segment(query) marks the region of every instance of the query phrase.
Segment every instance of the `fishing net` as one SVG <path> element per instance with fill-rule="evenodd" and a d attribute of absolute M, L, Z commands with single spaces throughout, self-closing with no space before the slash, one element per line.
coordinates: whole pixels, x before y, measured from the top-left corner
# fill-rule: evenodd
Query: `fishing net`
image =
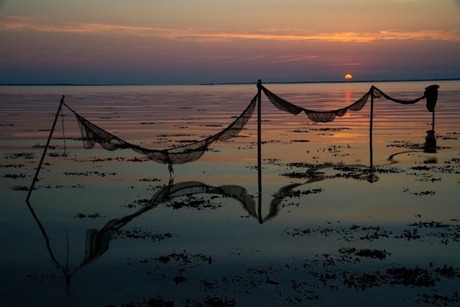
<path fill-rule="evenodd" d="M 368 92 L 362 97 L 357 101 L 349 106 L 339 109 L 327 111 L 316 111 L 300 107 L 287 101 L 273 93 L 264 87 L 262 87 L 263 92 L 274 106 L 280 110 L 287 112 L 291 114 L 296 115 L 303 111 L 309 119 L 315 122 L 330 122 L 334 120 L 337 116 L 341 117 L 341 116 L 345 115 L 348 110 L 357 111 L 361 110 L 367 102 L 370 92 Z"/>
<path fill-rule="evenodd" d="M 104 149 L 111 151 L 118 149 L 125 148 L 129 148 L 130 144 L 110 133 L 106 131 L 94 124 L 87 120 L 83 117 L 76 113 L 75 113 L 82 137 L 83 145 L 84 149 L 89 149 L 94 147 L 96 143 L 100 144 Z"/>
<path fill-rule="evenodd" d="M 429 112 L 434 112 L 438 96 L 438 91 L 439 85 L 432 85 L 425 88 L 424 96 L 426 97 L 426 108 L 427 108 Z"/>
<path fill-rule="evenodd" d="M 340 117 L 346 114 L 347 110 L 346 108 L 342 108 L 344 109 L 340 109 L 331 111 L 316 111 L 305 109 L 304 110 L 304 111 L 308 118 L 314 122 L 331 122 L 338 116 Z"/>
<path fill-rule="evenodd" d="M 131 149 L 136 152 L 144 155 L 153 161 L 169 165 L 171 172 L 173 164 L 182 164 L 192 162 L 200 159 L 211 144 L 216 141 L 226 141 L 238 135 L 245 126 L 254 113 L 258 95 L 256 94 L 246 109 L 227 127 L 219 132 L 204 139 L 185 145 L 162 150 L 150 149 L 129 143 L 99 127 L 78 114 L 66 105 L 71 111 L 75 113 L 81 132 L 84 148 L 90 148 L 94 147 L 96 143 L 101 145 L 103 148 L 111 151 L 119 149 Z M 323 111 L 318 111 L 304 108 L 296 105 L 280 97 L 261 85 L 261 89 L 273 105 L 280 110 L 295 115 L 304 112 L 309 119 L 314 122 L 332 122 L 335 118 L 344 116 L 349 110 L 354 111 L 359 111 L 365 106 L 368 101 L 370 95 L 373 99 L 383 97 L 388 100 L 401 104 L 413 104 L 427 97 L 427 108 L 432 112 L 436 103 L 438 86 L 434 85 L 427 87 L 424 95 L 416 99 L 408 100 L 396 99 L 386 94 L 374 86 L 358 100 L 347 106 L 339 109 Z"/>
<path fill-rule="evenodd" d="M 325 111 L 317 111 L 303 108 L 292 103 L 278 96 L 262 86 L 262 90 L 269 100 L 277 109 L 296 115 L 303 111 L 312 122 L 332 122 L 337 116 L 340 117 L 345 115 L 348 110 L 355 111 L 360 111 L 366 104 L 371 94 L 373 98 L 378 98 L 383 97 L 388 100 L 401 104 L 413 104 L 425 98 L 431 99 L 429 104 L 427 101 L 427 106 L 428 110 L 433 109 L 437 98 L 437 88 L 440 86 L 434 85 L 427 88 L 423 96 L 415 99 L 409 100 L 396 99 L 386 94 L 374 86 L 358 100 L 352 104 L 343 108 Z"/>
<path fill-rule="evenodd" d="M 403 100 L 394 98 L 386 94 L 379 89 L 373 86 L 372 86 L 370 92 L 371 90 L 374 98 L 379 98 L 383 96 L 385 99 L 401 104 L 412 104 L 416 103 L 421 100 L 425 98 L 425 95 L 422 96 L 418 98 L 410 100 Z"/>
<path fill-rule="evenodd" d="M 358 100 L 354 103 L 349 106 L 348 107 L 349 110 L 354 111 L 360 111 L 366 104 L 370 95 L 370 91 L 369 91 L 365 94 Z"/>
<path fill-rule="evenodd" d="M 131 149 L 136 152 L 144 155 L 155 162 L 167 164 L 182 164 L 192 162 L 198 160 L 208 148 L 210 144 L 216 141 L 226 141 L 238 135 L 244 128 L 248 121 L 253 115 L 257 101 L 257 94 L 245 110 L 226 128 L 219 132 L 202 140 L 189 144 L 168 149 L 158 150 L 145 148 L 140 146 L 129 143 L 99 127 L 86 119 L 67 106 L 75 115 L 79 126 L 83 142 L 84 149 L 93 148 L 96 143 L 101 145 L 105 149 L 111 151 L 119 149 Z"/>
<path fill-rule="evenodd" d="M 257 103 L 257 99 L 258 95 L 255 95 L 251 102 L 248 106 L 239 117 L 226 128 L 220 132 L 209 138 L 213 141 L 217 140 L 220 141 L 226 141 L 232 138 L 237 136 L 243 129 L 253 114 Z"/>
<path fill-rule="evenodd" d="M 262 85 L 262 89 L 264 93 L 273 105 L 280 110 L 283 111 L 290 113 L 293 115 L 297 115 L 304 110 L 304 109 L 289 102 L 276 95 L 264 87 Z"/>

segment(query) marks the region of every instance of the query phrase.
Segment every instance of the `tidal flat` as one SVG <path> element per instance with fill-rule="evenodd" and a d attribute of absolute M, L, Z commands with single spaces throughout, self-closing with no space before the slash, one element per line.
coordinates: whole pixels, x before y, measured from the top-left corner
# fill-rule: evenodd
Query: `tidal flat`
<path fill-rule="evenodd" d="M 161 150 L 193 143 L 217 133 L 236 120 L 257 93 L 257 85 L 150 86 L 0 86 L 0 163 L 2 240 L 0 305 L 13 306 L 353 306 L 364 304 L 375 306 L 458 306 L 460 302 L 460 175 L 460 83 L 456 81 L 423 82 L 408 82 L 315 84 L 264 84 L 268 89 L 291 103 L 313 110 L 325 111 L 338 109 L 356 102 L 373 85 L 392 97 L 411 100 L 423 95 L 425 87 L 435 83 L 440 85 L 434 125 L 436 146 L 427 151 L 427 132 L 433 128 L 432 113 L 427 111 L 424 100 L 406 106 L 380 98 L 374 100 L 372 139 L 370 135 L 370 103 L 355 113 L 350 111 L 328 123 L 314 123 L 304 114 L 293 115 L 279 110 L 263 95 L 261 102 L 261 161 L 258 167 L 257 109 L 240 133 L 226 142 L 213 142 L 198 161 L 172 166 L 155 162 L 129 148 L 109 151 L 98 145 L 84 150 L 79 127 L 74 115 L 66 107 L 59 118 L 29 203 L 25 201 L 45 146 L 62 94 L 68 105 L 86 119 L 121 139 L 148 149 Z"/>

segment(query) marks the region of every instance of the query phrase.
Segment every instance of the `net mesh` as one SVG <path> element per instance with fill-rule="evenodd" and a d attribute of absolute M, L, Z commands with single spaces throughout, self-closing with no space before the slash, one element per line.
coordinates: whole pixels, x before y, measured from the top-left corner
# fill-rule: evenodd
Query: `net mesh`
<path fill-rule="evenodd" d="M 226 128 L 219 132 L 202 140 L 189 144 L 168 149 L 161 150 L 149 149 L 127 142 L 92 123 L 74 111 L 66 105 L 75 115 L 77 119 L 82 137 L 83 145 L 85 149 L 93 148 L 96 143 L 101 145 L 105 149 L 111 151 L 119 149 L 131 149 L 136 152 L 144 155 L 155 162 L 167 164 L 182 164 L 195 161 L 202 157 L 205 152 L 208 148 L 210 144 L 216 141 L 226 141 L 236 136 L 242 131 L 254 112 L 257 101 L 257 94 L 245 110 Z"/>
<path fill-rule="evenodd" d="M 106 131 L 94 124 L 87 120 L 83 117 L 76 113 L 75 113 L 82 137 L 83 145 L 85 149 L 89 149 L 94 147 L 96 143 L 100 144 L 104 149 L 111 151 L 122 148 L 129 148 L 130 144 L 126 142 L 112 134 Z"/>
<path fill-rule="evenodd" d="M 350 105 L 340 109 L 324 111 L 317 111 L 303 108 L 292 103 L 278 96 L 262 86 L 263 91 L 269 100 L 277 109 L 296 115 L 303 111 L 312 122 L 332 122 L 337 116 L 340 117 L 345 115 L 348 110 L 355 111 L 360 111 L 366 104 L 370 95 L 375 98 L 383 97 L 388 100 L 401 104 L 413 104 L 428 96 L 426 91 L 424 95 L 416 99 L 408 100 L 396 99 L 386 94 L 374 86 L 358 100 Z M 433 98 L 433 101 L 436 101 L 437 95 L 437 87 L 433 86 L 426 89 L 433 91 L 433 94 L 430 93 Z"/>
<path fill-rule="evenodd" d="M 264 93 L 273 105 L 280 110 L 283 111 L 290 113 L 293 115 L 296 115 L 303 111 L 304 111 L 304 109 L 291 103 L 276 95 L 264 87 L 262 87 L 262 89 Z"/>
<path fill-rule="evenodd" d="M 425 98 L 425 95 L 422 96 L 418 98 L 410 100 L 406 100 L 398 99 L 392 97 L 386 94 L 376 87 L 372 86 L 370 92 L 371 90 L 374 98 L 379 98 L 383 96 L 385 99 L 401 104 L 412 104 L 416 103 L 421 100 Z"/>
<path fill-rule="evenodd" d="M 317 111 L 303 108 L 289 102 L 273 93 L 264 87 L 262 87 L 264 93 L 273 105 L 280 110 L 296 115 L 302 112 L 306 114 L 309 119 L 315 122 L 330 122 L 334 120 L 337 116 L 341 117 L 341 116 L 345 115 L 348 110 L 355 111 L 359 111 L 364 107 L 367 102 L 370 92 L 368 92 L 362 97 L 358 100 L 352 104 L 344 108 L 334 110 L 326 111 Z"/>
<path fill-rule="evenodd" d="M 229 126 L 217 133 L 206 138 L 186 145 L 160 150 L 150 149 L 129 143 L 108 132 L 87 120 L 78 114 L 66 105 L 71 111 L 75 113 L 81 132 L 84 148 L 90 148 L 94 147 L 96 143 L 101 145 L 104 149 L 112 151 L 119 149 L 131 149 L 138 153 L 143 154 L 151 160 L 160 163 L 169 164 L 171 170 L 173 164 L 182 164 L 192 162 L 200 159 L 208 148 L 210 144 L 216 141 L 226 141 L 236 136 L 240 133 L 254 113 L 258 95 L 256 94 L 248 106 Z M 423 96 L 415 99 L 409 100 L 396 99 L 386 94 L 374 86 L 358 100 L 351 104 L 343 108 L 333 110 L 321 111 L 311 110 L 296 105 L 286 100 L 275 94 L 263 86 L 260 87 L 264 93 L 272 104 L 279 110 L 295 115 L 304 112 L 309 119 L 314 122 L 332 122 L 335 118 L 344 116 L 348 110 L 355 111 L 360 111 L 366 104 L 370 96 L 374 98 L 379 98 L 383 97 L 388 100 L 402 104 L 413 104 L 424 98 L 431 99 L 429 110 L 434 108 L 437 97 L 437 90 L 439 86 L 434 85 L 427 88 Z"/>
<path fill-rule="evenodd" d="M 346 114 L 347 110 L 346 108 L 342 108 L 344 109 L 340 109 L 331 111 L 314 111 L 306 109 L 304 111 L 308 118 L 313 121 L 316 122 L 332 122 L 336 117 L 337 116 L 342 116 Z"/>

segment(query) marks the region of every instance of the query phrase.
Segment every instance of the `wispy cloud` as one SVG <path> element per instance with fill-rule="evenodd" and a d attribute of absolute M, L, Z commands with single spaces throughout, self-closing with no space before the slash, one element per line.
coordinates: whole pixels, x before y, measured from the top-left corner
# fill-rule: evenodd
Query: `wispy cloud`
<path fill-rule="evenodd" d="M 249 33 L 243 32 L 231 32 L 203 29 L 195 29 L 189 28 L 183 29 L 141 26 L 134 26 L 98 23 L 64 23 L 56 24 L 48 23 L 43 20 L 36 18 L 17 16 L 4 17 L 0 22 L 0 31 L 54 32 L 76 34 L 90 34 L 121 35 L 147 37 L 184 41 L 205 42 L 217 42 L 241 40 L 286 41 L 310 41 L 333 42 L 351 42 L 364 43 L 387 40 L 415 40 L 419 41 L 423 40 L 444 41 L 460 41 L 460 30 L 423 30 L 413 31 L 383 30 L 376 32 L 310 32 L 279 30 L 268 30 Z"/>
<path fill-rule="evenodd" d="M 363 66 L 364 64 L 365 63 L 355 62 L 348 62 L 346 63 L 328 63 L 329 66 L 343 66 L 348 67 Z"/>
<path fill-rule="evenodd" d="M 305 61 L 317 59 L 323 57 L 322 55 L 288 55 L 284 56 L 279 56 L 272 60 L 271 61 L 271 62 L 276 63 L 297 62 L 300 61 Z"/>

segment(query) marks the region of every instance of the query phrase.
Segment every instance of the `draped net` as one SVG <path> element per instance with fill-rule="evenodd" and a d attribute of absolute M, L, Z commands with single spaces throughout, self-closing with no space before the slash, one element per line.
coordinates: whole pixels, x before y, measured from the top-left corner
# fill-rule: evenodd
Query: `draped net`
<path fill-rule="evenodd" d="M 297 115 L 304 110 L 304 109 L 291 103 L 276 95 L 264 87 L 262 85 L 262 89 L 264 93 L 273 105 L 280 110 L 283 111 L 290 113 L 293 115 Z"/>
<path fill-rule="evenodd" d="M 410 100 L 403 100 L 394 98 L 386 94 L 374 86 L 358 100 L 350 105 L 343 108 L 333 110 L 319 111 L 312 110 L 300 107 L 278 96 L 262 86 L 262 90 L 272 104 L 278 109 L 294 115 L 304 112 L 308 118 L 314 122 L 332 122 L 337 116 L 340 117 L 345 115 L 348 110 L 355 111 L 360 111 L 366 104 L 370 96 L 377 98 L 383 97 L 388 100 L 401 104 L 413 104 L 421 100 L 426 97 L 426 94 L 418 98 Z"/>
<path fill-rule="evenodd" d="M 258 95 L 256 94 L 246 109 L 227 127 L 219 132 L 204 139 L 186 145 L 160 150 L 150 149 L 129 143 L 97 126 L 78 114 L 66 105 L 76 116 L 80 129 L 83 141 L 84 148 L 92 148 L 97 143 L 106 149 L 111 151 L 119 149 L 131 149 L 138 153 L 143 154 L 153 161 L 170 165 L 171 170 L 173 164 L 182 164 L 198 160 L 208 148 L 210 144 L 216 141 L 226 141 L 238 135 L 245 126 L 254 113 Z M 311 120 L 315 122 L 332 122 L 337 116 L 342 118 L 349 110 L 354 111 L 359 111 L 367 104 L 369 97 L 376 98 L 383 97 L 388 100 L 402 104 L 413 104 L 424 98 L 428 98 L 428 94 L 412 100 L 403 100 L 394 98 L 386 94 L 374 86 L 358 100 L 351 104 L 345 107 L 333 110 L 319 111 L 308 109 L 298 106 L 280 97 L 261 85 L 262 90 L 272 104 L 278 109 L 293 115 L 297 115 L 302 112 Z M 432 86 L 426 89 L 430 89 L 433 93 L 431 95 L 434 102 L 437 97 L 437 90 L 438 86 Z"/>
<path fill-rule="evenodd" d="M 376 87 L 372 86 L 371 89 L 372 92 L 373 90 L 373 94 L 374 98 L 379 98 L 383 96 L 385 99 L 401 104 L 412 104 L 416 103 L 421 100 L 425 98 L 425 95 L 422 96 L 418 98 L 410 100 L 403 100 L 394 98 L 386 94 Z"/>
<path fill-rule="evenodd" d="M 210 144 L 216 141 L 226 141 L 238 135 L 243 129 L 254 112 L 257 101 L 257 94 L 245 110 L 226 128 L 219 132 L 202 140 L 189 144 L 168 149 L 160 150 L 150 149 L 129 143 L 99 127 L 86 119 L 67 106 L 76 116 L 85 149 L 93 148 L 96 143 L 101 145 L 105 149 L 111 151 L 119 149 L 131 149 L 136 152 L 144 155 L 156 162 L 172 165 L 173 164 L 182 164 L 198 160 L 208 148 Z"/>
<path fill-rule="evenodd" d="M 368 92 L 362 97 L 357 101 L 347 107 L 334 110 L 326 111 L 317 111 L 303 108 L 296 105 L 287 101 L 273 93 L 264 87 L 262 87 L 263 92 L 274 106 L 280 110 L 296 115 L 302 112 L 306 114 L 309 119 L 315 122 L 330 122 L 334 120 L 337 116 L 341 117 L 341 116 L 345 115 L 348 110 L 354 111 L 358 111 L 362 109 L 366 104 L 370 94 L 370 91 Z"/>

